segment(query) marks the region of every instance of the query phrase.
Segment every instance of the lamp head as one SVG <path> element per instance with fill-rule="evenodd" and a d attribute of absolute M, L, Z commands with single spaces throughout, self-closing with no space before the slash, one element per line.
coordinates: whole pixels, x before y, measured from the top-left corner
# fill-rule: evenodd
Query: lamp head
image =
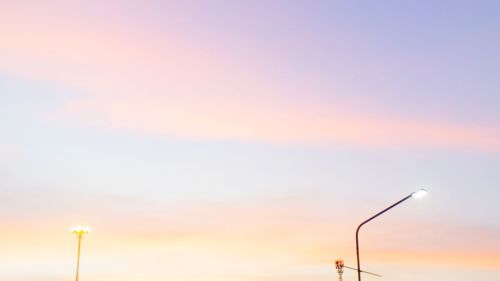
<path fill-rule="evenodd" d="M 88 226 L 83 226 L 80 225 L 70 228 L 70 231 L 75 234 L 80 235 L 86 234 L 91 232 L 92 230 L 93 229 Z"/>
<path fill-rule="evenodd" d="M 427 195 L 427 190 L 423 189 L 421 189 L 411 194 L 411 196 L 417 199 L 419 199 Z"/>
<path fill-rule="evenodd" d="M 344 266 L 344 261 L 340 259 L 339 259 L 335 261 L 335 265 L 336 269 L 342 269 Z"/>

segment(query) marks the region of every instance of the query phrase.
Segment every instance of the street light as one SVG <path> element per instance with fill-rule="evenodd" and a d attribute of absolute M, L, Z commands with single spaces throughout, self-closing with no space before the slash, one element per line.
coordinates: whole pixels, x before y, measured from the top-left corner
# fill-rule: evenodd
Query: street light
<path fill-rule="evenodd" d="M 90 227 L 86 226 L 76 226 L 71 228 L 70 227 L 70 231 L 75 234 L 77 235 L 78 241 L 78 249 L 77 260 L 76 277 L 76 281 L 80 280 L 79 279 L 79 270 L 80 260 L 81 246 L 81 242 L 84 235 L 89 233 L 93 230 Z"/>
<path fill-rule="evenodd" d="M 414 198 L 419 199 L 425 196 L 428 192 L 424 189 L 419 189 L 421 190 L 416 191 L 405 197 L 399 201 L 390 206 L 373 216 L 361 223 L 358 227 L 356 231 L 356 247 L 357 263 L 358 281 L 361 281 L 361 272 L 362 272 L 360 264 L 359 247 L 359 242 L 358 235 L 359 237 L 359 232 L 362 226 L 379 216 L 396 206 L 400 204 L 408 199 L 413 197 Z"/>

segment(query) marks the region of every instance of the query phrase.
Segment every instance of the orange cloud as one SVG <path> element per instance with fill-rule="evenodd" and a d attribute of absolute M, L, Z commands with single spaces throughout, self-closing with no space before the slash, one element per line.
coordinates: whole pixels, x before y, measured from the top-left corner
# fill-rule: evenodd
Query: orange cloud
<path fill-rule="evenodd" d="M 115 257 L 124 262 L 135 260 L 148 268 L 148 262 L 170 264 L 181 272 L 189 268 L 192 258 L 201 263 L 200 268 L 208 267 L 205 257 L 214 268 L 222 268 L 223 264 L 232 263 L 235 269 L 244 266 L 255 268 L 287 268 L 297 266 L 330 266 L 334 258 L 344 258 L 351 266 L 354 262 L 353 224 L 341 216 L 322 217 L 318 213 L 322 206 L 288 202 L 263 202 L 238 206 L 224 205 L 191 205 L 177 206 L 174 213 L 160 209 L 143 214 L 127 215 L 110 214 L 104 209 L 92 215 L 90 219 L 95 230 L 88 238 L 89 255 L 96 259 L 111 259 Z M 470 268 L 499 269 L 500 254 L 486 248 L 496 234 L 494 230 L 468 228 L 458 232 L 456 227 L 443 225 L 422 224 L 406 222 L 393 222 L 394 226 L 408 231 L 400 246 L 388 246 L 384 237 L 378 237 L 373 231 L 363 235 L 364 251 L 363 256 L 367 263 L 408 265 L 427 265 L 458 268 L 467 263 Z M 68 256 L 74 239 L 61 222 L 71 220 L 68 214 L 55 219 L 38 218 L 39 223 L 12 222 L 0 236 L 3 252 L 0 257 L 14 260 L 33 255 L 60 259 Z M 410 242 L 418 239 L 421 234 L 412 230 L 424 227 L 434 234 L 419 243 Z M 490 241 L 472 247 L 464 242 L 471 236 Z M 452 235 L 445 244 L 439 241 Z M 24 241 L 21 248 L 17 241 Z M 431 243 L 442 243 L 439 246 Z"/>
<path fill-rule="evenodd" d="M 500 270 L 500 255 L 496 253 L 472 252 L 464 251 L 430 252 L 429 251 L 423 252 L 416 251 L 406 252 L 393 252 L 377 252 L 376 255 L 372 254 L 371 258 L 375 258 L 379 261 L 385 261 L 391 264 L 407 265 L 432 267 L 437 268 L 441 267 L 486 269 Z"/>

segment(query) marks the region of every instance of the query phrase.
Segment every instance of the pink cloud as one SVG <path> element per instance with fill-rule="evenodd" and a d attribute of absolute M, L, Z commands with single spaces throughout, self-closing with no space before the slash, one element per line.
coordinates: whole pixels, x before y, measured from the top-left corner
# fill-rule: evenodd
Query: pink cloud
<path fill-rule="evenodd" d="M 90 123 L 103 122 L 109 128 L 117 130 L 128 131 L 153 135 L 183 137 L 201 139 L 231 139 L 282 142 L 329 143 L 352 144 L 389 147 L 394 146 L 415 146 L 465 148 L 478 148 L 482 150 L 499 151 L 500 142 L 495 131 L 491 129 L 461 127 L 455 124 L 426 123 L 413 120 L 394 119 L 376 115 L 367 115 L 331 110 L 321 106 L 316 108 L 296 107 L 261 104 L 257 102 L 241 101 L 216 101 L 200 98 L 195 100 L 175 101 L 164 98 L 154 98 L 147 101 L 129 98 L 123 99 L 101 99 L 71 102 L 66 104 L 63 113 L 68 116 L 78 117 Z"/>
<path fill-rule="evenodd" d="M 157 136 L 211 140 L 226 139 L 253 141 L 325 144 L 329 143 L 380 147 L 419 146 L 445 148 L 469 148 L 496 152 L 500 150 L 500 139 L 498 129 L 467 127 L 457 124 L 397 117 L 357 107 L 343 101 L 331 101 L 327 103 L 304 104 L 290 97 L 307 95 L 307 92 L 322 91 L 320 86 L 305 82 L 309 86 L 299 90 L 286 87 L 261 83 L 269 73 L 254 67 L 247 68 L 252 58 L 245 58 L 235 61 L 223 53 L 201 48 L 174 30 L 162 30 L 162 35 L 154 39 L 133 33 L 127 33 L 112 26 L 103 24 L 99 25 L 81 19 L 72 21 L 68 16 L 53 20 L 50 15 L 30 10 L 15 10 L 1 13 L 0 35 L 3 39 L 0 49 L 0 69 L 21 77 L 43 79 L 81 94 L 79 98 L 73 98 L 53 114 L 56 118 L 70 122 L 80 121 L 112 130 Z"/>

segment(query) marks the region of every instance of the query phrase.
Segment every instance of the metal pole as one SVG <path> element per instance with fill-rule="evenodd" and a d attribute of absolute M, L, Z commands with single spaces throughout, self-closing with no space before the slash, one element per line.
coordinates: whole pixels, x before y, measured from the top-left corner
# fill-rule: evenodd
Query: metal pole
<path fill-rule="evenodd" d="M 78 236 L 78 245 L 77 262 L 76 277 L 76 281 L 80 280 L 79 279 L 79 273 L 80 259 L 81 247 L 81 243 L 83 235 L 83 233 L 79 233 Z"/>
<path fill-rule="evenodd" d="M 412 193 L 399 201 L 388 207 L 370 218 L 361 223 L 358 227 L 356 231 L 356 247 L 357 263 L 358 281 L 361 281 L 361 272 L 362 272 L 360 264 L 359 244 L 359 240 L 358 235 L 359 237 L 359 232 L 362 226 L 379 216 L 396 206 L 400 204 L 410 198 L 411 198 L 414 193 Z"/>

